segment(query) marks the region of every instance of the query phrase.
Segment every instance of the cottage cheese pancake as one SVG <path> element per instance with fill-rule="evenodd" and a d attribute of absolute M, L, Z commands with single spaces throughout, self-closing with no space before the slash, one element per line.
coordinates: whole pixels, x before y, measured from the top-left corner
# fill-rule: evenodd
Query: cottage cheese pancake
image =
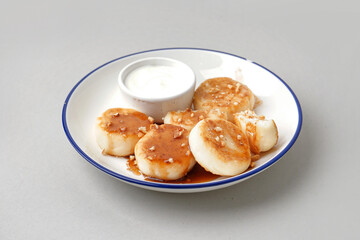
<path fill-rule="evenodd" d="M 265 119 L 265 116 L 258 116 L 252 111 L 247 110 L 247 111 L 242 112 L 234 114 L 234 121 L 236 125 L 240 127 L 247 137 L 250 145 L 251 151 L 256 154 L 267 151 L 276 145 L 278 138 L 278 132 L 277 127 L 273 119 Z"/>
<path fill-rule="evenodd" d="M 193 102 L 195 110 L 205 110 L 218 109 L 222 112 L 226 112 L 228 121 L 233 121 L 233 114 L 244 110 L 248 109 L 252 110 L 255 103 L 255 99 L 254 95 L 250 89 L 245 85 L 230 78 L 224 77 L 219 77 L 206 80 L 199 86 L 195 92 Z"/>
<path fill-rule="evenodd" d="M 105 154 L 116 156 L 126 156 L 134 153 L 134 148 L 139 139 L 144 136 L 149 129 L 151 124 L 153 123 L 153 119 L 142 113 L 132 109 L 116 108 L 112 108 L 104 112 L 101 117 L 97 117 L 95 128 L 96 141 Z"/>
<path fill-rule="evenodd" d="M 199 122 L 192 130 L 189 137 L 190 148 L 197 162 L 208 171 L 214 174 L 225 176 L 233 176 L 242 173 L 249 168 L 251 161 L 251 155 L 248 141 L 245 135 L 238 126 L 232 123 L 221 119 L 206 119 Z"/>
<path fill-rule="evenodd" d="M 161 125 L 152 125 L 150 131 L 135 145 L 135 156 L 138 167 L 142 173 L 150 177 L 165 180 L 175 180 L 183 177 L 192 169 L 196 162 L 190 150 L 188 140 L 189 131 L 179 126 L 168 124 Z"/>

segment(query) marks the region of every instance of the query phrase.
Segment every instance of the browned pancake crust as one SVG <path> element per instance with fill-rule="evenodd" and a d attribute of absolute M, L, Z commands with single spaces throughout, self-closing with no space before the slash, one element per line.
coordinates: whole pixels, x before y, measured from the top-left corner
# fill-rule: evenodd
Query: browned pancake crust
<path fill-rule="evenodd" d="M 248 109 L 252 109 L 254 104 L 254 98 L 253 94 L 249 88 L 245 85 L 238 82 L 230 78 L 224 77 L 219 77 L 206 80 L 199 86 L 195 92 L 193 102 L 194 108 L 198 110 L 202 110 L 219 109 L 220 111 L 227 112 L 229 120 L 232 120 L 232 115 L 236 112 L 242 111 Z"/>
<path fill-rule="evenodd" d="M 204 140 L 205 144 L 212 148 L 217 150 L 212 153 L 216 154 L 217 158 L 224 163 L 232 161 L 243 162 L 246 164 L 250 164 L 251 160 L 251 156 L 249 144 L 247 139 L 245 135 L 239 127 L 232 123 L 224 120 L 216 119 L 205 119 L 203 125 L 201 125 L 201 136 Z M 223 138 L 227 138 L 231 139 L 234 145 L 231 148 L 227 146 L 225 147 Z"/>
<path fill-rule="evenodd" d="M 110 133 L 122 134 L 127 137 L 132 136 L 137 136 L 142 137 L 150 129 L 150 125 L 153 123 L 153 119 L 149 117 L 145 114 L 132 109 L 118 108 L 112 108 L 105 111 L 102 116 L 98 118 L 99 126 L 107 132 Z"/>
<path fill-rule="evenodd" d="M 187 129 L 191 129 L 200 121 L 210 116 L 214 116 L 215 114 L 220 118 L 226 118 L 226 114 L 222 113 L 218 113 L 212 112 L 214 113 L 209 114 L 209 111 L 201 110 L 194 110 L 187 108 L 186 110 L 182 111 L 178 111 L 170 112 L 171 114 L 171 120 L 170 118 L 171 124 L 172 124 L 181 126 Z"/>

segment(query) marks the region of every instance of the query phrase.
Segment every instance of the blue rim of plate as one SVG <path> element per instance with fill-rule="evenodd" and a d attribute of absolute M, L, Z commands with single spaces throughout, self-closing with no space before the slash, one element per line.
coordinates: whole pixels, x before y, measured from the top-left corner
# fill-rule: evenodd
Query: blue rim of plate
<path fill-rule="evenodd" d="M 167 189 L 191 189 L 212 187 L 222 185 L 239 181 L 239 180 L 248 178 L 264 170 L 276 162 L 292 147 L 299 135 L 302 125 L 302 112 L 300 104 L 296 96 L 290 87 L 278 76 L 270 70 L 259 64 L 237 55 L 221 51 L 209 49 L 184 47 L 178 47 L 174 48 L 164 48 L 148 50 L 130 54 L 114 59 L 96 68 L 90 72 L 84 77 L 72 88 L 65 101 L 62 112 L 62 122 L 65 133 L 68 139 L 77 152 L 90 163 L 99 169 L 112 176 L 119 179 L 130 183 L 149 187 Z M 273 75 L 285 85 L 292 95 L 292 96 L 296 103 L 299 117 L 298 120 L 298 125 L 295 134 L 289 143 L 282 151 L 269 161 L 260 166 L 242 174 L 232 177 L 212 182 L 199 183 L 193 184 L 174 184 L 150 182 L 143 180 L 134 179 L 120 174 L 110 170 L 99 164 L 85 153 L 76 143 L 72 137 L 67 125 L 66 116 L 68 103 L 73 93 L 81 83 L 87 79 L 93 73 L 111 63 L 128 57 L 140 54 L 159 51 L 165 51 L 168 50 L 190 50 L 214 52 L 224 54 L 249 61 L 258 66 L 264 69 Z"/>

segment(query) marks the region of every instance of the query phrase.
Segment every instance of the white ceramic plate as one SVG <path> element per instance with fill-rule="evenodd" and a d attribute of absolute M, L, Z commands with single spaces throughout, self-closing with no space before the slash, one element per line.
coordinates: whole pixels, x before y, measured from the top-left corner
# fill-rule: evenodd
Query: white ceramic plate
<path fill-rule="evenodd" d="M 197 192 L 217 189 L 229 186 L 245 180 L 264 170 L 272 165 L 288 151 L 297 139 L 302 125 L 302 114 L 300 105 L 294 93 L 286 83 L 271 71 L 256 63 L 241 57 L 228 53 L 206 49 L 190 48 L 167 48 L 146 51 L 132 54 L 115 59 L 100 66 L 89 73 L 75 85 L 68 95 L 64 104 L 62 118 L 64 130 L 71 144 L 86 160 L 99 169 L 116 178 L 125 182 L 136 186 L 153 190 L 168 192 Z M 275 148 L 263 155 L 256 163 L 256 167 L 242 174 L 233 177 L 217 179 L 206 183 L 190 184 L 177 184 L 161 183 L 145 181 L 142 176 L 137 176 L 127 169 L 126 159 L 102 155 L 101 151 L 95 140 L 94 131 L 95 119 L 108 108 L 117 107 L 133 107 L 123 101 L 117 82 L 119 72 L 123 67 L 131 62 L 146 57 L 166 57 L 175 59 L 185 62 L 196 72 L 197 86 L 205 79 L 215 77 L 229 77 L 238 79 L 242 77 L 244 83 L 262 100 L 262 104 L 255 109 L 256 114 L 262 114 L 269 118 L 274 119 L 278 127 L 279 135 L 279 140 Z M 242 74 L 238 74 L 241 68 Z"/>

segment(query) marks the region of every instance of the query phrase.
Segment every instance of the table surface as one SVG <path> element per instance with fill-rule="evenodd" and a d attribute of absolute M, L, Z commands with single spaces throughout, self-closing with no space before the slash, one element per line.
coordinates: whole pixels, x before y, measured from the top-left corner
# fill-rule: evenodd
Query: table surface
<path fill-rule="evenodd" d="M 1 137 L 0 154 L 0 239 L 239 239 L 246 236 L 252 239 L 359 239 L 360 209 L 360 161 L 354 150 L 360 143 L 359 110 L 358 97 L 360 74 L 358 23 L 360 19 L 359 5 L 354 1 L 230 1 L 65 1 L 6 1 L 0 8 L 0 66 L 1 71 L 0 104 L 3 111 L 0 118 Z M 197 47 L 225 51 L 251 59 L 274 71 L 290 85 L 301 102 L 304 119 L 301 134 L 291 150 L 276 164 L 264 172 L 246 181 L 224 189 L 209 192 L 190 194 L 173 194 L 148 191 L 121 182 L 100 171 L 87 162 L 72 148 L 62 129 L 61 114 L 64 101 L 71 88 L 88 72 L 107 61 L 134 52 L 165 47 Z"/>

